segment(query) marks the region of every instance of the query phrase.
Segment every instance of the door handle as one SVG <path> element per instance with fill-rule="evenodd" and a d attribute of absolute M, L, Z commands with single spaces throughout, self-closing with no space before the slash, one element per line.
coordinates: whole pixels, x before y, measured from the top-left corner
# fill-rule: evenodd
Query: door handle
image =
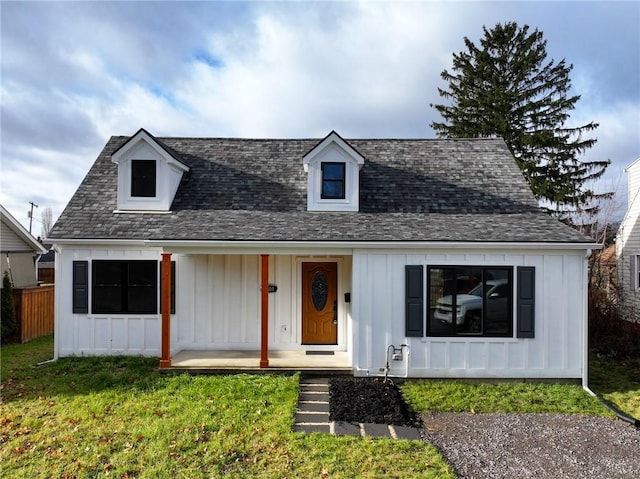
<path fill-rule="evenodd" d="M 338 320 L 337 299 L 333 303 L 333 324 L 337 324 Z"/>

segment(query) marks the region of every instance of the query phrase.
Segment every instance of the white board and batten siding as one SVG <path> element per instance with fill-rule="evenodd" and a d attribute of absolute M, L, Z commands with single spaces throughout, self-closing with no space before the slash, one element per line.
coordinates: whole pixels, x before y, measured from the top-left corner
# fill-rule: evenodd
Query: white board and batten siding
<path fill-rule="evenodd" d="M 584 251 L 525 251 L 501 254 L 494 251 L 478 252 L 427 251 L 408 254 L 360 250 L 353 253 L 353 291 L 354 341 L 353 360 L 354 374 L 361 376 L 384 374 L 387 347 L 392 344 L 397 347 L 402 344 L 408 345 L 402 361 L 390 361 L 390 376 L 444 378 L 582 378 L 586 348 L 586 264 Z M 471 337 L 427 337 L 406 337 L 405 332 L 405 305 L 404 301 L 405 265 L 423 265 L 427 265 L 476 266 L 509 266 L 514 268 L 513 282 L 515 292 L 517 277 L 514 270 L 518 266 L 535 266 L 535 338 L 521 339 L 514 337 L 507 338 Z"/>
<path fill-rule="evenodd" d="M 175 314 L 171 314 L 171 355 L 183 350 L 259 350 L 261 333 L 260 276 L 260 256 L 255 254 L 173 254 L 172 259 L 176 264 Z M 86 248 L 62 249 L 56 260 L 56 284 L 65 285 L 56 289 L 56 357 L 75 355 L 131 355 L 160 356 L 161 313 L 148 315 L 130 314 L 73 314 L 72 287 L 73 261 L 118 260 L 161 260 L 161 250 L 157 248 L 128 249 L 124 248 Z M 338 268 L 338 345 L 313 348 L 346 351 L 351 343 L 349 326 L 351 322 L 349 306 L 344 300 L 344 293 L 350 291 L 351 279 L 351 258 L 347 256 L 316 256 L 270 255 L 269 260 L 269 283 L 277 286 L 277 291 L 269 294 L 269 350 L 306 350 L 301 343 L 301 268 L 303 262 L 337 262 Z"/>
<path fill-rule="evenodd" d="M 260 256 L 236 254 L 181 255 L 176 283 L 180 294 L 176 307 L 177 319 L 172 342 L 172 351 L 189 350 L 259 350 L 261 334 L 260 273 Z M 349 313 L 348 306 L 344 301 L 344 293 L 350 291 L 351 258 L 340 256 L 313 257 L 286 255 L 269 255 L 269 283 L 277 287 L 277 291 L 269 294 L 269 350 L 302 350 L 306 348 L 301 344 L 301 263 L 311 261 L 336 262 L 338 266 L 338 345 L 315 349 L 347 350 L 349 342 L 348 333 Z"/>
<path fill-rule="evenodd" d="M 269 282 L 277 286 L 277 292 L 269 294 L 269 347 L 271 351 L 301 349 L 301 266 L 304 261 L 335 261 L 338 265 L 338 345 L 325 348 L 350 352 L 355 375 L 381 375 L 386 362 L 386 347 L 406 344 L 403 361 L 390 361 L 391 376 L 462 378 L 579 378 L 583 376 L 586 347 L 586 263 L 584 250 L 563 251 L 523 250 L 502 254 L 495 251 L 416 250 L 410 253 L 384 250 L 355 250 L 352 255 L 312 257 L 280 254 L 269 256 Z M 407 337 L 405 333 L 405 265 L 516 266 L 535 266 L 535 338 Z M 176 261 L 176 313 L 171 318 L 171 354 L 188 349 L 213 350 L 256 350 L 260 348 L 260 256 L 256 254 L 174 254 L 172 260 Z M 56 356 L 118 354 L 160 356 L 161 314 L 143 315 L 73 314 L 72 288 L 56 288 Z M 71 284 L 73 261 L 111 260 L 160 260 L 161 250 L 154 248 L 87 248 L 61 249 L 56 261 L 56 285 Z M 351 292 L 351 303 L 345 303 L 344 294 Z"/>
<path fill-rule="evenodd" d="M 137 249 L 120 247 L 61 249 L 56 258 L 55 279 L 56 283 L 55 294 L 55 357 L 106 355 L 127 355 L 160 356 L 161 338 L 161 314 L 91 314 L 77 314 L 73 314 L 73 299 L 72 282 L 74 261 L 112 260 L 160 260 L 161 251 L 156 248 L 143 248 Z M 89 304 L 91 304 L 91 292 L 89 288 Z"/>
<path fill-rule="evenodd" d="M 229 255 L 194 255 L 181 257 L 177 280 L 180 286 L 181 295 L 176 301 L 176 309 L 178 320 L 176 324 L 176 335 L 172 335 L 172 351 L 176 352 L 186 349 L 244 349 L 243 345 L 253 349 L 260 344 L 260 287 L 259 283 L 260 261 L 259 256 Z"/>

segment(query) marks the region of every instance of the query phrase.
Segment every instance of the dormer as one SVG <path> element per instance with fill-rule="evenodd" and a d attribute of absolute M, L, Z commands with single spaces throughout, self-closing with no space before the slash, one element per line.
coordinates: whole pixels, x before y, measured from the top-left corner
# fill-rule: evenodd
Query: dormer
<path fill-rule="evenodd" d="M 303 157 L 303 163 L 304 169 L 307 173 L 307 211 L 359 211 L 359 172 L 364 162 L 364 157 L 360 154 L 334 131 L 333 131 Z"/>
<path fill-rule="evenodd" d="M 117 212 L 169 212 L 183 174 L 190 169 L 163 146 L 163 145 L 144 129 L 141 129 L 111 155 L 111 159 L 118 167 L 117 200 Z"/>

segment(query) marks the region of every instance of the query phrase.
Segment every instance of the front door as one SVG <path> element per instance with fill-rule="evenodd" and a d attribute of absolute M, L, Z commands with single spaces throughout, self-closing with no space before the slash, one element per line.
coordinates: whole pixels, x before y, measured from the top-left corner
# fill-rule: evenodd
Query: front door
<path fill-rule="evenodd" d="M 337 322 L 338 318 L 337 299 L 337 263 L 333 262 L 325 263 L 302 263 L 302 344 L 329 345 L 337 345 Z"/>

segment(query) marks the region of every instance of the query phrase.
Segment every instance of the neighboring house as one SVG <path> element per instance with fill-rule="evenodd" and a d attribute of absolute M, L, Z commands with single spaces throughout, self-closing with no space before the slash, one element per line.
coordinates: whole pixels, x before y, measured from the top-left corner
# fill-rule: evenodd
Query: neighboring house
<path fill-rule="evenodd" d="M 628 319 L 640 320 L 640 195 L 640 158 L 625 169 L 628 175 L 628 208 L 625 216 L 622 221 L 616 237 L 616 250 L 618 265 L 619 310 L 623 318 Z"/>
<path fill-rule="evenodd" d="M 8 272 L 14 288 L 22 288 L 37 285 L 37 280 L 36 261 L 39 255 L 46 252 L 40 243 L 0 204 L 0 253 L 1 257 L 0 262 L 1 270 L 0 274 L 4 277 L 4 273 Z"/>
<path fill-rule="evenodd" d="M 323 139 L 293 139 L 155 138 L 143 129 L 131 137 L 111 137 L 49 235 L 57 252 L 55 356 L 116 354 L 160 356 L 160 368 L 172 367 L 172 357 L 185 352 L 260 351 L 259 367 L 268 367 L 270 359 L 287 350 L 345 355 L 354 374 L 420 377 L 479 378 L 587 378 L 587 259 L 594 242 L 541 211 L 502 139 L 412 140 L 378 139 L 345 140 L 333 131 Z"/>
<path fill-rule="evenodd" d="M 50 284 L 55 282 L 55 253 L 50 244 L 43 244 L 43 247 L 47 250 L 46 253 L 40 256 L 37 263 L 38 284 Z"/>

